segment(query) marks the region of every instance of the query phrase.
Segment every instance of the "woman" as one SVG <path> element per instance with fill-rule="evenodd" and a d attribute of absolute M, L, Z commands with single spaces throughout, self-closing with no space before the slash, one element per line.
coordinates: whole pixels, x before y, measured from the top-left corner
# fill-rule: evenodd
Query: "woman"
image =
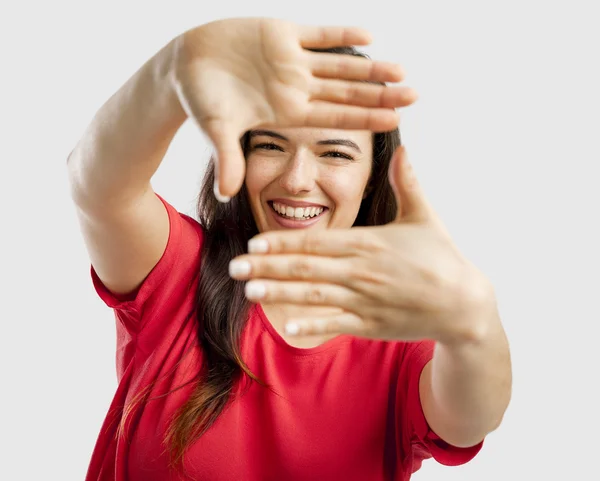
<path fill-rule="evenodd" d="M 96 445 L 88 472 L 87 480 L 255 480 L 282 479 L 407 480 L 428 456 L 450 466 L 467 462 L 480 450 L 484 437 L 499 425 L 511 394 L 509 351 L 488 280 L 461 256 L 420 191 L 401 148 L 394 108 L 410 105 L 417 98 L 410 89 L 382 84 L 402 80 L 400 67 L 364 58 L 352 49 L 335 46 L 368 44 L 368 34 L 359 29 L 303 27 L 271 19 L 236 19 L 210 23 L 184 33 L 153 57 L 101 108 L 68 160 L 73 197 L 92 264 L 93 283 L 102 299 L 115 311 L 118 333 L 117 359 L 119 386 Z M 200 223 L 180 213 L 152 191 L 150 181 L 177 129 L 190 116 L 215 145 L 217 158 L 211 162 L 199 201 Z"/>

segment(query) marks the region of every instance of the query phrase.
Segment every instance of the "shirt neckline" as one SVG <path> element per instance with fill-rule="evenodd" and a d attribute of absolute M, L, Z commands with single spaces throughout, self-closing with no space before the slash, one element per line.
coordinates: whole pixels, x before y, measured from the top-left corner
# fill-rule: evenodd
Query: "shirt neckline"
<path fill-rule="evenodd" d="M 260 303 L 256 303 L 254 307 L 263 325 L 270 336 L 275 342 L 277 344 L 292 354 L 299 356 L 308 356 L 326 351 L 334 348 L 342 344 L 351 340 L 351 336 L 347 335 L 341 334 L 332 338 L 317 346 L 307 348 L 303 348 L 290 345 L 285 340 L 273 326 L 267 317 Z"/>

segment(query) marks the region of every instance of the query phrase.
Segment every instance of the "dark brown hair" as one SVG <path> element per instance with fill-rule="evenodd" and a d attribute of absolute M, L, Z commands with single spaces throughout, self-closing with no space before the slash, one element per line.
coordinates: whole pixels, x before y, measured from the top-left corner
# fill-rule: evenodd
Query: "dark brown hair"
<path fill-rule="evenodd" d="M 164 441 L 166 449 L 170 452 L 171 467 L 182 467 L 183 457 L 187 448 L 208 430 L 227 405 L 235 384 L 244 374 L 264 387 L 270 387 L 252 374 L 241 357 L 239 345 L 241 334 L 246 322 L 251 304 L 244 296 L 244 282 L 235 281 L 228 275 L 228 264 L 233 258 L 246 252 L 247 243 L 258 231 L 254 220 L 245 186 L 227 204 L 219 203 L 213 195 L 214 173 L 214 159 L 211 157 L 198 200 L 198 219 L 204 230 L 196 308 L 198 341 L 204 354 L 203 371 L 197 376 L 192 394 L 183 406 L 175 413 Z M 365 196 L 353 226 L 367 226 L 384 225 L 394 220 L 397 210 L 396 200 L 388 180 L 388 168 L 393 153 L 400 144 L 399 129 L 388 132 L 373 134 L 373 159 L 371 175 Z M 350 46 L 313 51 L 368 57 Z M 242 149 L 247 157 L 249 147 L 249 132 L 241 138 Z"/>

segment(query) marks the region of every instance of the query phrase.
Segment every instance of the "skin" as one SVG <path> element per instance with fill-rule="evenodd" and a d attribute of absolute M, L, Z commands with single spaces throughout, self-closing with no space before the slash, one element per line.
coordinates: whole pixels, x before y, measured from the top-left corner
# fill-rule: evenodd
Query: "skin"
<path fill-rule="evenodd" d="M 307 128 L 270 129 L 253 131 L 250 141 L 250 150 L 247 156 L 245 182 L 254 218 L 260 233 L 287 229 L 274 221 L 272 209 L 266 201 L 276 198 L 309 202 L 327 207 L 316 223 L 302 230 L 321 230 L 333 228 L 350 228 L 356 219 L 371 172 L 372 162 L 372 134 L 368 131 Z M 341 309 L 318 306 L 301 306 L 269 303 L 261 305 L 270 322 L 288 344 L 302 348 L 309 348 L 319 345 L 336 336 L 327 334 L 300 338 L 287 335 L 285 331 L 285 321 L 304 312 L 316 317 L 338 313 Z M 349 141 L 356 146 L 322 144 L 334 140 Z"/>
<path fill-rule="evenodd" d="M 394 85 L 384 86 L 354 81 L 400 82 L 405 74 L 400 67 L 386 62 L 373 62 L 363 58 L 312 52 L 306 49 L 318 47 L 324 48 L 343 45 L 366 45 L 370 43 L 370 35 L 362 29 L 333 27 L 322 29 L 266 18 L 218 20 L 187 32 L 181 38 L 175 72 L 182 105 L 189 117 L 194 118 L 214 146 L 217 153 L 218 176 L 215 187 L 216 197 L 224 202 L 236 194 L 244 181 L 245 163 L 238 140 L 244 132 L 256 126 L 364 129 L 375 132 L 391 130 L 398 125 L 398 116 L 394 109 L 412 104 L 416 99 L 416 93 L 411 89 Z"/>
<path fill-rule="evenodd" d="M 222 200 L 236 194 L 244 179 L 246 163 L 238 141 L 244 132 L 259 125 L 388 131 L 399 123 L 394 108 L 410 106 L 417 98 L 413 90 L 396 86 L 385 87 L 357 81 L 398 82 L 403 79 L 403 71 L 396 65 L 356 58 L 310 52 L 305 49 L 370 44 L 370 35 L 360 29 L 337 27 L 303 27 L 277 20 L 252 18 L 217 21 L 185 32 L 150 59 L 102 106 L 67 159 L 71 191 L 92 265 L 105 287 L 120 295 L 136 290 L 161 258 L 168 240 L 169 226 L 167 213 L 149 183 L 177 131 L 188 117 L 195 122 L 214 144 L 219 160 L 216 190 Z M 483 289 L 487 282 L 459 259 L 412 181 L 408 169 L 405 176 L 392 175 L 402 201 L 407 201 L 409 216 L 393 225 L 369 229 L 306 229 L 306 234 L 327 234 L 324 238 L 302 239 L 299 232 L 266 230 L 260 234 L 271 248 L 267 255 L 247 256 L 251 275 L 237 277 L 267 283 L 264 302 L 304 305 L 307 299 L 322 306 L 345 308 L 364 322 L 346 324 L 339 317 L 324 325 L 327 332 L 352 332 L 377 338 L 431 338 L 439 342 L 433 362 L 422 376 L 421 398 L 426 416 L 433 429 L 451 444 L 466 446 L 476 442 L 498 425 L 510 398 L 511 373 L 507 344 L 491 291 Z M 309 168 L 317 165 L 314 149 L 310 157 L 303 147 L 287 169 L 253 192 L 255 215 L 266 212 L 259 199 L 266 194 L 285 195 Z M 314 185 L 303 185 L 295 194 L 329 202 L 333 208 L 327 225 L 344 224 L 359 200 L 343 206 L 343 197 L 327 185 L 323 171 L 316 171 Z M 364 260 L 374 260 L 379 260 L 380 274 L 386 276 L 385 289 L 372 289 L 369 283 L 377 277 L 358 278 Z M 293 251 L 285 248 L 295 244 L 273 236 L 292 233 L 302 241 Z M 423 295 L 402 299 L 412 292 L 397 290 L 397 285 L 417 286 Z M 300 334 L 313 334 L 324 329 L 305 321 Z M 302 282 L 283 285 L 278 281 L 290 281 L 290 274 L 302 274 Z M 386 302 L 399 298 L 405 301 L 404 306 Z M 335 255 L 346 247 L 353 255 Z M 445 300 L 444 305 L 431 305 L 435 299 Z M 397 260 L 391 264 L 388 252 Z M 324 252 L 310 252 L 318 247 Z"/>
<path fill-rule="evenodd" d="M 235 279 L 246 280 L 246 296 L 255 302 L 301 306 L 299 315 L 288 317 L 286 326 L 290 335 L 302 338 L 324 334 L 349 334 L 367 338 L 412 341 L 428 338 L 437 342 L 433 359 L 424 369 L 420 379 L 420 396 L 425 416 L 432 430 L 448 443 L 462 447 L 473 446 L 499 426 L 511 396 L 512 374 L 508 342 L 498 312 L 494 290 L 489 281 L 458 249 L 441 220 L 427 200 L 406 157 L 405 148 L 399 147 L 391 161 L 388 176 L 400 209 L 395 220 L 384 226 L 316 230 L 304 229 L 294 232 L 290 229 L 264 232 L 249 241 L 248 254 L 236 257 L 230 264 L 230 273 Z M 306 310 L 306 306 L 338 308 L 338 312 L 316 316 Z"/>
<path fill-rule="evenodd" d="M 151 180 L 178 130 L 188 119 L 200 128 L 214 146 L 217 154 L 217 198 L 224 200 L 236 194 L 244 180 L 246 163 L 238 141 L 243 133 L 257 126 L 300 127 L 385 131 L 397 127 L 398 115 L 394 109 L 412 104 L 417 99 L 413 89 L 392 84 L 403 80 L 403 69 L 396 64 L 345 55 L 335 55 L 308 51 L 342 45 L 369 45 L 371 35 L 362 29 L 338 26 L 334 27 L 303 26 L 277 19 L 259 18 L 237 18 L 220 20 L 192 28 L 176 37 L 139 68 L 129 80 L 102 105 L 67 159 L 70 188 L 92 265 L 104 285 L 114 293 L 127 294 L 137 289 L 162 256 L 169 238 L 169 220 L 163 204 L 153 191 Z M 372 82 L 388 82 L 385 87 Z"/>
<path fill-rule="evenodd" d="M 254 131 L 250 141 L 250 150 L 247 160 L 246 185 L 252 210 L 259 232 L 286 229 L 273 219 L 273 210 L 266 201 L 276 198 L 303 201 L 325 206 L 327 210 L 321 214 L 319 221 L 307 229 L 350 228 L 356 219 L 370 175 L 372 163 L 372 134 L 367 131 L 349 131 L 329 129 L 291 128 L 263 131 Z M 345 145 L 323 145 L 319 143 L 335 140 L 351 141 L 356 147 Z M 285 138 L 278 138 L 269 132 Z"/>

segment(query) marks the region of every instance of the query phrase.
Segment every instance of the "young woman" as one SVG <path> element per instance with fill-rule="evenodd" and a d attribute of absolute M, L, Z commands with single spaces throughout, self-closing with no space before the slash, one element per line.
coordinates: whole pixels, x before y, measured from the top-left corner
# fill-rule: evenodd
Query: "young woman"
<path fill-rule="evenodd" d="M 395 108 L 410 105 L 417 98 L 411 89 L 383 84 L 403 79 L 399 66 L 370 60 L 346 45 L 367 45 L 369 36 L 361 29 L 304 27 L 273 19 L 234 19 L 210 23 L 183 33 L 146 63 L 99 111 L 68 160 L 73 197 L 92 264 L 92 278 L 98 294 L 116 312 L 118 340 L 117 359 L 119 385 L 92 456 L 86 480 L 362 480 L 407 480 L 429 456 L 449 466 L 467 462 L 480 450 L 484 437 L 499 425 L 510 397 L 511 375 L 508 347 L 488 280 L 460 254 L 418 187 L 400 145 Z M 199 222 L 179 212 L 152 190 L 150 181 L 178 128 L 188 117 L 194 119 L 216 147 L 198 202 Z"/>

